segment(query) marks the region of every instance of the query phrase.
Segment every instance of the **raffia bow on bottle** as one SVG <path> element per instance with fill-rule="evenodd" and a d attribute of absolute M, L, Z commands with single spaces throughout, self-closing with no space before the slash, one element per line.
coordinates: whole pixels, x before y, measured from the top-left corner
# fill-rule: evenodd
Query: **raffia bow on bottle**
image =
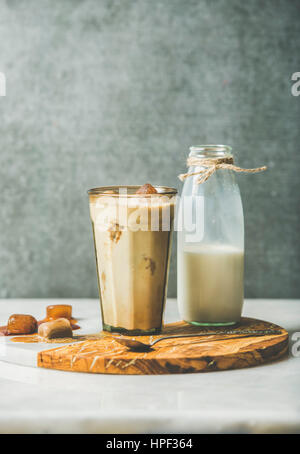
<path fill-rule="evenodd" d="M 224 169 L 231 170 L 236 172 L 253 173 L 261 172 L 266 170 L 268 168 L 266 166 L 250 169 L 241 168 L 235 165 L 232 157 L 212 158 L 201 158 L 193 156 L 187 159 L 187 167 L 196 166 L 202 167 L 202 169 L 196 172 L 180 174 L 178 177 L 181 181 L 183 181 L 190 176 L 199 175 L 199 177 L 196 181 L 197 184 L 201 184 L 205 182 L 216 170 L 220 169 Z"/>

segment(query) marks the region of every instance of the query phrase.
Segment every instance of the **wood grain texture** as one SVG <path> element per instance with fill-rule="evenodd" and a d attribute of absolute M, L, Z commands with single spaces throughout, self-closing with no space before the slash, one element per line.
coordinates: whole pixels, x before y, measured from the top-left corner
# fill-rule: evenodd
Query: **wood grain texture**
<path fill-rule="evenodd" d="M 236 369 L 254 366 L 279 359 L 288 353 L 288 332 L 282 328 L 267 322 L 249 318 L 242 318 L 241 323 L 233 329 L 255 329 L 259 330 L 275 328 L 281 330 L 283 334 L 258 337 L 219 339 L 218 336 L 170 339 L 158 343 L 151 352 L 145 353 L 132 352 L 115 341 L 110 334 L 100 333 L 99 338 L 44 351 L 38 353 L 37 363 L 39 367 L 68 371 L 110 374 L 124 374 L 129 375 L 190 373 Z M 184 322 L 177 322 L 165 326 L 161 335 L 153 336 L 139 336 L 138 340 L 146 342 L 164 335 L 197 333 L 202 332 L 209 332 L 208 328 L 192 326 Z M 213 328 L 213 331 L 218 331 L 218 328 Z"/>

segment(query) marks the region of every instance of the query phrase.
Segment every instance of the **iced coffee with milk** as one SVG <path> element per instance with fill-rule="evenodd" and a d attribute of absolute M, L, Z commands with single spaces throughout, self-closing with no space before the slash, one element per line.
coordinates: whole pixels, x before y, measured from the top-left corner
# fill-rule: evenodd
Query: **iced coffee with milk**
<path fill-rule="evenodd" d="M 162 325 L 162 319 L 166 296 L 168 278 L 171 241 L 173 227 L 176 190 L 168 187 L 154 187 L 148 184 L 142 186 L 104 187 L 89 190 L 90 212 L 93 229 L 100 299 L 102 315 L 103 330 L 128 334 L 152 334 L 160 332 Z"/>

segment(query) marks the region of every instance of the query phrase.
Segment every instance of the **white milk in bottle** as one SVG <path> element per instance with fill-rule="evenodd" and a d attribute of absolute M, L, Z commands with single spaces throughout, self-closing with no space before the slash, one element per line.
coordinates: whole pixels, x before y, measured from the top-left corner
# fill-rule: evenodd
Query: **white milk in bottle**
<path fill-rule="evenodd" d="M 213 244 L 206 245 L 188 246 L 179 254 L 178 261 L 179 259 L 178 268 L 181 278 L 178 283 L 178 288 L 181 314 L 183 319 L 190 322 L 219 323 L 231 323 L 239 320 L 241 313 L 243 301 L 243 282 L 244 254 L 242 250 L 232 246 Z"/>
<path fill-rule="evenodd" d="M 199 170 L 207 170 L 210 162 L 232 162 L 231 148 L 223 145 L 205 145 L 207 146 L 191 147 L 190 157 L 198 159 L 188 161 L 197 165 L 190 165 L 189 174 L 197 173 L 186 178 L 181 196 L 178 219 L 178 301 L 179 309 L 182 319 L 192 324 L 201 325 L 231 325 L 236 323 L 240 320 L 243 303 L 244 271 L 244 235 L 243 212 L 240 194 L 233 172 L 228 169 L 218 169 L 203 182 L 198 183 Z"/>

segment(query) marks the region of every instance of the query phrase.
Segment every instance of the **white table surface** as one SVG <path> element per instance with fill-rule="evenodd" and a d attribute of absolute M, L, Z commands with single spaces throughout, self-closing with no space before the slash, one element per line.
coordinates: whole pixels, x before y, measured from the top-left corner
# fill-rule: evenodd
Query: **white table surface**
<path fill-rule="evenodd" d="M 300 432 L 300 345 L 299 356 L 291 353 L 288 358 L 274 363 L 253 368 L 229 371 L 179 375 L 149 376 L 121 376 L 88 374 L 57 371 L 28 367 L 0 361 L 0 433 L 189 433 L 267 433 Z M 100 315 L 98 300 L 76 299 L 63 300 L 19 299 L 0 300 L 0 325 L 5 324 L 9 315 L 13 313 L 29 313 L 41 319 L 45 314 L 45 307 L 49 304 L 73 304 L 73 315 L 82 318 L 79 324 L 84 325 L 89 320 L 89 331 L 100 329 Z M 244 307 L 244 315 L 263 319 L 279 324 L 287 329 L 291 336 L 300 330 L 300 300 L 247 300 Z M 168 323 L 179 319 L 175 300 L 168 300 L 165 319 Z M 291 346 L 296 342 L 290 340 Z"/>

